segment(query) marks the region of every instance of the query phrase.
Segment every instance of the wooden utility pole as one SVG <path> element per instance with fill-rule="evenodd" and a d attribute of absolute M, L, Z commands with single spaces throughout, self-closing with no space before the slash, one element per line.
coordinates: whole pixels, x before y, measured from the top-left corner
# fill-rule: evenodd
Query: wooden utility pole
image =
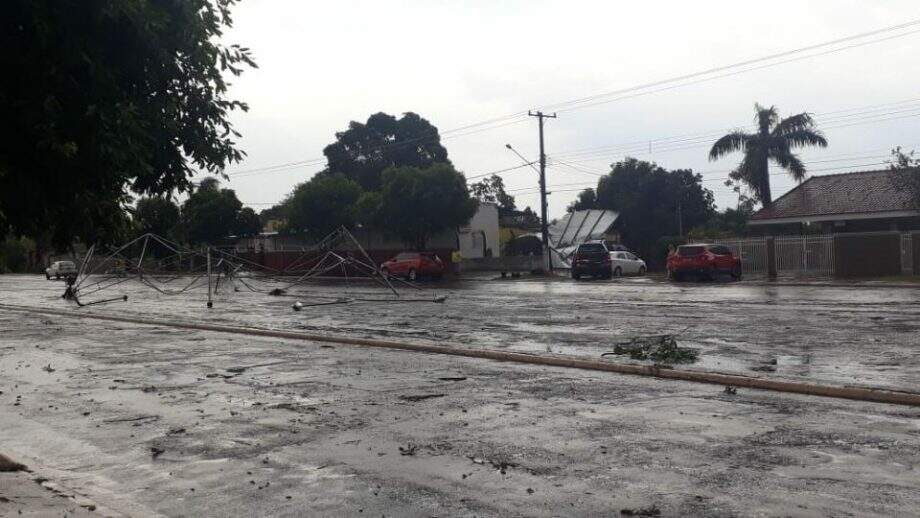
<path fill-rule="evenodd" d="M 547 115 L 540 111 L 535 112 L 535 113 L 528 111 L 528 116 L 538 117 L 539 127 L 539 146 L 540 150 L 539 165 L 539 183 L 541 199 L 541 234 L 543 246 L 544 263 L 549 272 L 553 270 L 551 256 L 548 230 L 547 209 L 546 174 L 545 176 L 546 158 L 544 144 L 544 118 L 557 118 L 556 114 Z"/>

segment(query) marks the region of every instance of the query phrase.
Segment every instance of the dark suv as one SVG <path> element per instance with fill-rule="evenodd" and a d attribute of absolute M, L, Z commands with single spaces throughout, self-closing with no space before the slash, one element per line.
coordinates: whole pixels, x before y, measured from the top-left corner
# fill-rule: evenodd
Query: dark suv
<path fill-rule="evenodd" d="M 596 242 L 594 243 L 586 243 L 579 245 L 574 254 L 571 265 L 571 274 L 572 278 L 577 280 L 583 275 L 590 275 L 595 278 L 609 279 L 612 275 L 610 253 L 603 243 Z"/>

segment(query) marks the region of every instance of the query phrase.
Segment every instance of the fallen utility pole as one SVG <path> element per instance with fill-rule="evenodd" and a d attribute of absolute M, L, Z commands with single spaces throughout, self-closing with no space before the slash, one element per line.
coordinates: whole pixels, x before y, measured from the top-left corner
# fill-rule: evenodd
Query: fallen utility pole
<path fill-rule="evenodd" d="M 552 272 L 553 268 L 549 240 L 547 214 L 547 205 L 546 176 L 545 172 L 546 166 L 546 158 L 544 144 L 544 119 L 549 118 L 557 118 L 556 114 L 546 115 L 542 111 L 532 112 L 528 111 L 528 115 L 534 117 L 538 117 L 539 127 L 539 147 L 540 151 L 539 162 L 539 182 L 541 202 L 541 235 L 543 247 L 544 264 L 548 271 Z"/>
<path fill-rule="evenodd" d="M 155 319 L 58 310 L 18 305 L 0 304 L 0 309 L 29 314 L 40 314 L 176 328 L 313 342 L 330 343 L 438 354 L 544 366 L 570 368 L 643 376 L 666 379 L 825 397 L 920 407 L 920 393 L 847 386 L 824 385 L 806 382 L 780 380 L 710 372 L 681 370 L 653 365 L 619 364 L 600 360 L 555 356 L 543 356 L 526 353 L 470 348 L 458 346 L 388 341 L 335 335 L 307 333 Z"/>

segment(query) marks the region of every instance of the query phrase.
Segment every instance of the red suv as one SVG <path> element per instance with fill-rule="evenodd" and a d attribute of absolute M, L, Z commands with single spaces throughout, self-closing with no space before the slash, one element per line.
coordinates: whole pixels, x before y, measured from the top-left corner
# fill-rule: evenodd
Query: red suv
<path fill-rule="evenodd" d="M 729 248 L 722 245 L 694 244 L 679 246 L 677 251 L 669 256 L 667 260 L 667 267 L 669 279 L 680 281 L 688 275 L 694 275 L 712 280 L 720 273 L 729 273 L 733 279 L 737 280 L 742 277 L 741 259 L 734 256 Z"/>
<path fill-rule="evenodd" d="M 444 272 L 444 265 L 441 259 L 435 253 L 403 252 L 380 265 L 381 273 L 387 276 L 391 276 L 404 277 L 411 281 L 414 281 L 421 276 L 429 276 L 435 278 L 440 278 Z"/>

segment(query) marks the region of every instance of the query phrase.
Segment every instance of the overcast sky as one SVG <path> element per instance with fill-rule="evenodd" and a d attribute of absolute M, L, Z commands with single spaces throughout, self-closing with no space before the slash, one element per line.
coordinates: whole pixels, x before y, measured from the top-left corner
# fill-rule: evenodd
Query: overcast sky
<path fill-rule="evenodd" d="M 258 210 L 281 200 L 295 184 L 311 177 L 323 164 L 233 176 L 236 172 L 322 157 L 322 149 L 352 120 L 365 121 L 372 112 L 417 112 L 441 129 L 451 160 L 467 177 L 522 164 L 504 145 L 510 143 L 530 160 L 538 156 L 536 119 L 509 119 L 492 129 L 465 134 L 448 130 L 541 107 L 680 76 L 920 19 L 920 4 L 915 0 L 793 0 L 762 3 L 727 1 L 689 2 L 685 0 L 633 2 L 521 1 L 496 2 L 243 0 L 235 9 L 235 28 L 226 35 L 227 42 L 250 46 L 260 66 L 234 81 L 233 96 L 250 103 L 251 111 L 233 116 L 249 158 L 230 169 L 230 185 L 244 202 Z M 827 150 L 803 152 L 806 164 L 816 175 L 882 167 L 891 146 L 920 147 L 920 62 L 918 55 L 920 25 L 814 51 L 810 54 L 884 38 L 891 39 L 793 62 L 691 84 L 668 84 L 664 90 L 630 98 L 600 97 L 606 103 L 558 113 L 558 119 L 546 121 L 548 183 L 555 192 L 550 198 L 550 217 L 558 217 L 577 194 L 574 189 L 592 185 L 610 164 L 628 155 L 653 160 L 667 168 L 690 168 L 703 174 L 720 207 L 733 206 L 738 199 L 721 184 L 740 157 L 734 155 L 710 164 L 706 154 L 715 134 L 751 124 L 754 104 L 776 105 L 784 116 L 809 110 L 831 142 Z M 502 174 L 520 206 L 538 207 L 537 174 L 522 167 Z M 785 176 L 773 176 L 774 197 L 788 191 L 795 183 Z"/>

